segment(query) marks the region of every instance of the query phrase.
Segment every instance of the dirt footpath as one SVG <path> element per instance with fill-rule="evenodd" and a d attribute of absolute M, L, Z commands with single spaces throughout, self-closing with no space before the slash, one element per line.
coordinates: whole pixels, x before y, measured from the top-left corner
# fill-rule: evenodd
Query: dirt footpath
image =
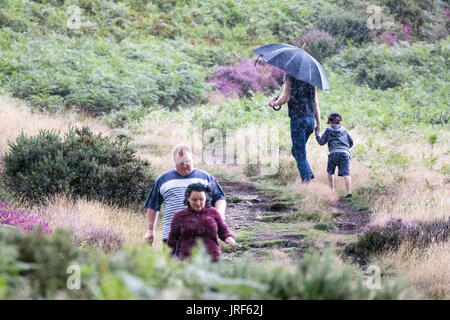
<path fill-rule="evenodd" d="M 227 196 L 226 223 L 234 235 L 240 234 L 242 239 L 238 239 L 238 245 L 240 253 L 249 253 L 258 259 L 262 257 L 266 257 L 273 251 L 289 252 L 289 256 L 301 257 L 305 248 L 311 244 L 306 243 L 303 235 L 293 231 L 289 223 L 286 223 L 286 228 L 280 227 L 280 223 L 277 224 L 277 228 L 273 230 L 273 224 L 264 221 L 261 217 L 270 216 L 275 216 L 281 214 L 286 215 L 296 210 L 288 203 L 278 200 L 275 194 L 268 194 L 256 188 L 253 184 L 245 182 L 235 182 L 226 180 L 222 178 L 216 178 Z M 336 204 L 334 208 L 338 213 L 335 222 L 337 229 L 333 233 L 344 234 L 356 234 L 361 233 L 370 221 L 370 216 L 368 212 L 358 210 L 345 200 L 339 200 Z"/>
<path fill-rule="evenodd" d="M 360 211 L 344 200 L 339 200 L 336 205 L 336 208 L 342 213 L 334 220 L 338 228 L 338 233 L 343 234 L 358 234 L 363 232 L 366 227 L 370 222 L 370 216 L 369 212 L 365 211 Z"/>
<path fill-rule="evenodd" d="M 226 222 L 234 235 L 243 231 L 251 234 L 245 239 L 238 239 L 239 246 L 241 246 L 241 253 L 248 253 L 258 260 L 263 257 L 273 254 L 275 250 L 282 252 L 294 252 L 294 256 L 301 256 L 304 248 L 306 247 L 302 235 L 288 230 L 278 229 L 274 231 L 269 223 L 261 222 L 261 217 L 282 214 L 289 214 L 295 210 L 287 203 L 277 200 L 275 195 L 266 194 L 259 190 L 252 184 L 244 182 L 233 182 L 218 178 L 219 183 L 223 189 L 227 197 Z"/>

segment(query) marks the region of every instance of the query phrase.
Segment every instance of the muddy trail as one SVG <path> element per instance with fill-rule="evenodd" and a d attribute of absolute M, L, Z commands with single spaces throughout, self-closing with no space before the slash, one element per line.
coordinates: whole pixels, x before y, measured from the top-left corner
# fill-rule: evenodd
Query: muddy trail
<path fill-rule="evenodd" d="M 257 260 L 267 257 L 285 254 L 297 258 L 301 258 L 305 249 L 314 244 L 306 241 L 303 234 L 293 231 L 287 223 L 285 228 L 272 229 L 270 221 L 274 221 L 273 217 L 285 217 L 295 212 L 295 205 L 277 198 L 276 194 L 260 190 L 250 183 L 230 181 L 220 178 L 216 178 L 227 196 L 226 222 L 234 235 L 239 234 L 237 249 L 225 254 L 234 256 L 242 254 L 250 254 Z M 335 223 L 338 228 L 332 233 L 345 234 L 356 234 L 361 232 L 370 221 L 369 213 L 358 210 L 344 200 L 339 200 L 333 208 L 336 213 Z"/>
<path fill-rule="evenodd" d="M 368 211 L 364 210 L 359 210 L 353 206 L 347 201 L 339 199 L 334 207 L 338 211 L 335 218 L 335 222 L 338 228 L 337 233 L 344 234 L 358 234 L 363 232 L 365 228 L 370 222 L 370 215 Z"/>
<path fill-rule="evenodd" d="M 257 261 L 276 251 L 293 251 L 296 256 L 301 257 L 303 249 L 307 247 L 302 235 L 297 233 L 289 232 L 289 230 L 271 230 L 270 225 L 262 221 L 265 216 L 279 215 L 292 213 L 294 209 L 289 203 L 278 200 L 276 195 L 263 192 L 250 183 L 242 182 L 234 182 L 221 179 L 218 180 L 227 197 L 226 222 L 233 234 L 244 231 L 244 235 L 238 239 L 239 244 L 237 252 L 233 253 L 238 255 L 244 253 L 252 255 Z"/>

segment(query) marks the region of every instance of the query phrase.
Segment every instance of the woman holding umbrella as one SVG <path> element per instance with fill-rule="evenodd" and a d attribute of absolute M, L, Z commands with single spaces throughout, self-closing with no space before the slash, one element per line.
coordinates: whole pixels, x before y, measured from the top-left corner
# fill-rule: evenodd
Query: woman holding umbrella
<path fill-rule="evenodd" d="M 317 97 L 316 86 L 322 89 L 330 89 L 326 74 L 319 62 L 302 49 L 284 43 L 267 45 L 254 50 L 252 50 L 256 53 L 268 63 L 277 67 L 285 71 L 284 86 L 281 96 L 271 99 L 268 105 L 276 110 L 275 106 L 281 106 L 287 102 L 290 122 L 292 145 L 292 154 L 296 160 L 298 169 L 303 183 L 309 183 L 314 177 L 306 157 L 306 143 L 313 130 L 320 134 L 320 111 Z"/>
<path fill-rule="evenodd" d="M 317 94 L 315 86 L 303 81 L 296 79 L 285 73 L 284 82 L 284 87 L 281 96 L 271 99 L 269 103 L 269 107 L 275 107 L 288 103 L 288 112 L 290 119 L 290 123 L 292 146 L 292 154 L 296 161 L 299 172 L 303 183 L 309 183 L 314 177 L 306 157 L 306 144 L 315 126 L 315 131 L 320 133 L 320 110 L 317 98 Z"/>

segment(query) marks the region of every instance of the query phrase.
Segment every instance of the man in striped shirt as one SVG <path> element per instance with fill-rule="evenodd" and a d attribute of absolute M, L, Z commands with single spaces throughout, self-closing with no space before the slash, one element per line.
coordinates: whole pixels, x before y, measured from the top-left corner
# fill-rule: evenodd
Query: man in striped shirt
<path fill-rule="evenodd" d="M 193 169 L 193 157 L 191 149 L 187 146 L 181 145 L 174 149 L 173 156 L 175 168 L 168 171 L 159 176 L 155 182 L 145 204 L 147 209 L 148 223 L 148 231 L 144 238 L 151 244 L 153 243 L 157 218 L 159 212 L 163 203 L 164 205 L 164 214 L 162 239 L 165 243 L 169 235 L 172 218 L 175 212 L 185 208 L 184 201 L 185 192 L 188 186 L 193 183 L 200 183 L 211 186 L 212 192 L 212 200 L 211 204 L 218 210 L 224 220 L 225 216 L 226 202 L 224 193 L 220 186 L 214 177 L 208 173 L 199 169 Z"/>

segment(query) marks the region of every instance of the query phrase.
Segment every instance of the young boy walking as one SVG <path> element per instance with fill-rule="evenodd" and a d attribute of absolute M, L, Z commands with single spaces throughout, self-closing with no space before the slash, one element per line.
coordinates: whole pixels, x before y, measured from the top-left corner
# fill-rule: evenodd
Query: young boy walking
<path fill-rule="evenodd" d="M 351 198 L 352 196 L 351 190 L 350 165 L 350 154 L 349 150 L 353 145 L 353 140 L 349 133 L 342 125 L 342 116 L 338 113 L 333 113 L 328 118 L 328 123 L 330 127 L 326 129 L 322 137 L 316 132 L 316 140 L 321 145 L 328 143 L 329 152 L 327 168 L 328 178 L 330 187 L 335 190 L 334 174 L 337 165 L 338 168 L 338 176 L 342 176 L 344 177 L 347 194 L 345 198 Z"/>

